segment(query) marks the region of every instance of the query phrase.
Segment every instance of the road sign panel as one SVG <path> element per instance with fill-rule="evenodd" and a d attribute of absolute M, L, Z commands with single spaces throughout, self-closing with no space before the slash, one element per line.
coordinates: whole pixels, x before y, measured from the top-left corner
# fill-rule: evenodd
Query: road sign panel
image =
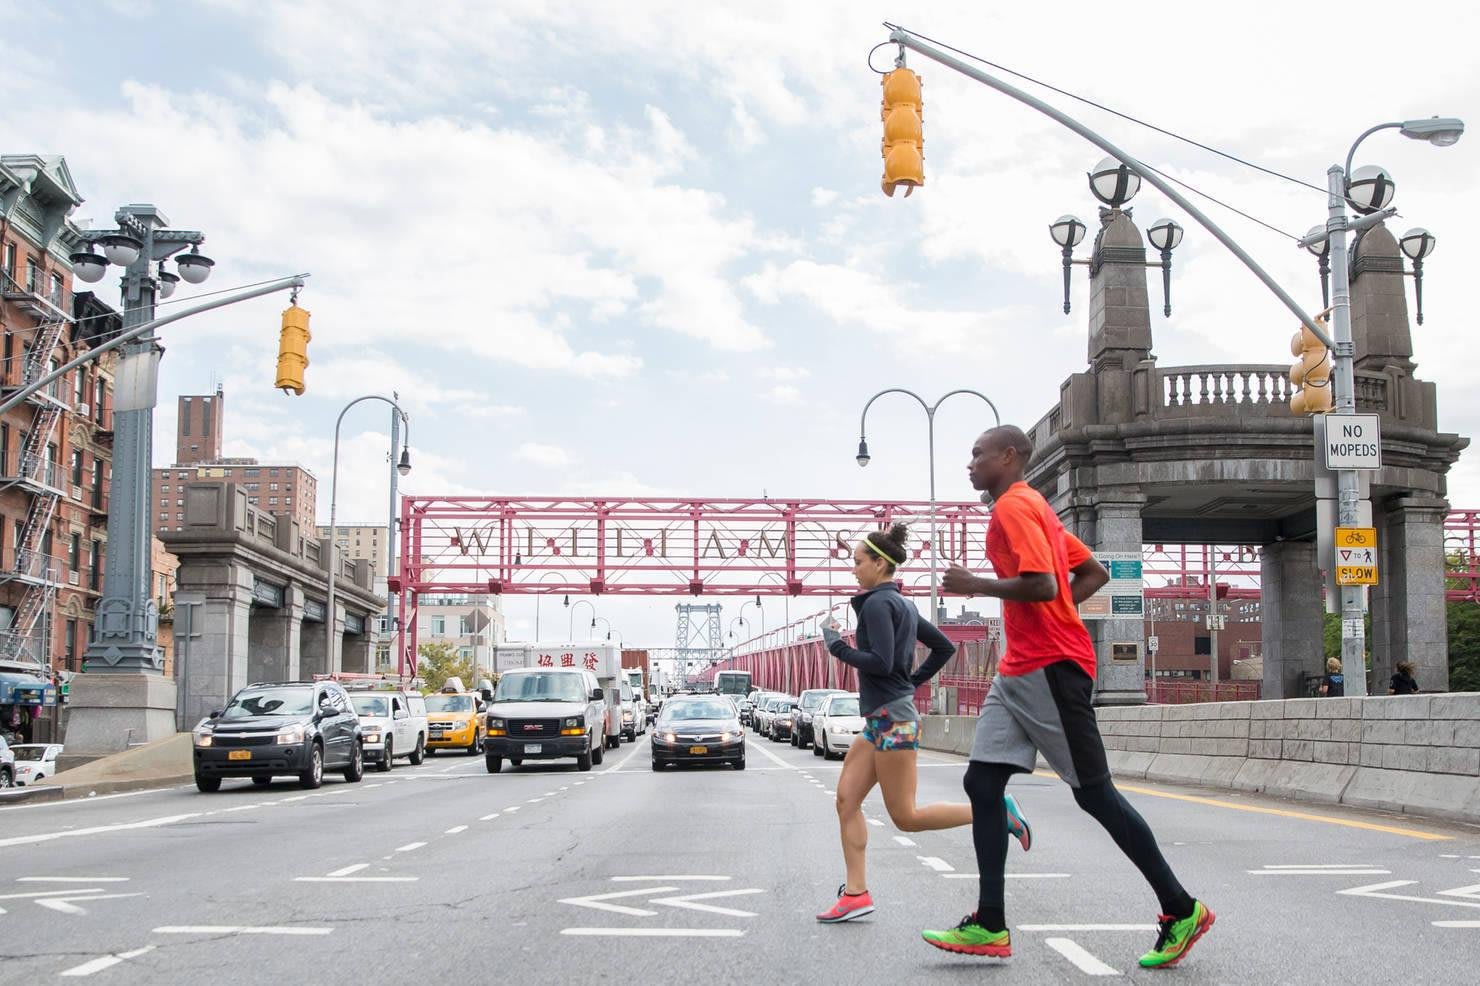
<path fill-rule="evenodd" d="M 1335 531 L 1335 543 L 1338 548 L 1377 548 L 1377 537 L 1375 528 L 1369 527 L 1337 527 Z"/>
<path fill-rule="evenodd" d="M 1378 571 L 1376 565 L 1342 565 L 1338 564 L 1336 568 L 1336 579 L 1338 585 L 1378 585 Z"/>
<path fill-rule="evenodd" d="M 1379 415 L 1327 415 L 1324 445 L 1324 456 L 1327 469 L 1381 469 L 1381 448 Z"/>

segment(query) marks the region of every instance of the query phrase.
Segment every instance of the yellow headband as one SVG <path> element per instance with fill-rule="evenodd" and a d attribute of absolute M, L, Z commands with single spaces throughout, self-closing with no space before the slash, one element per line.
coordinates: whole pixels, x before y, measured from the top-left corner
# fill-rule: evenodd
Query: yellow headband
<path fill-rule="evenodd" d="M 865 544 L 876 554 L 890 564 L 895 565 L 899 564 L 872 541 L 870 536 L 866 535 L 864 539 Z"/>

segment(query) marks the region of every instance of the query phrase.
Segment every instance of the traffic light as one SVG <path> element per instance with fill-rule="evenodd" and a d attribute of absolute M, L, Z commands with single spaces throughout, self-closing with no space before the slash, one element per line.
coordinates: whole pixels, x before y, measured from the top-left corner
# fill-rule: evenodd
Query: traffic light
<path fill-rule="evenodd" d="M 885 74 L 881 80 L 882 88 L 881 116 L 884 126 L 881 152 L 884 160 L 882 187 L 886 195 L 892 197 L 897 186 L 906 186 L 905 198 L 910 195 L 914 187 L 924 184 L 923 157 L 923 105 L 920 79 L 914 72 L 901 66 Z"/>
<path fill-rule="evenodd" d="M 296 395 L 302 395 L 305 389 L 304 372 L 308 364 L 307 347 L 311 337 L 309 329 L 310 312 L 297 306 L 296 302 L 283 312 L 275 387 Z"/>
<path fill-rule="evenodd" d="M 1330 382 L 1331 366 L 1330 351 L 1309 328 L 1302 325 L 1291 339 L 1291 353 L 1298 359 L 1291 367 L 1289 378 L 1296 389 L 1290 399 L 1291 410 L 1296 414 L 1314 414 L 1329 412 L 1333 405 L 1332 389 Z M 1325 319 L 1317 319 L 1324 329 Z"/>

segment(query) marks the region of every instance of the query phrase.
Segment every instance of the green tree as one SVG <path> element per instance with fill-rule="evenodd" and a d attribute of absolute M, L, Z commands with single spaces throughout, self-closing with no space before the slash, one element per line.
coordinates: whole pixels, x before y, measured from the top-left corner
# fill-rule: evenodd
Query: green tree
<path fill-rule="evenodd" d="M 473 686 L 472 676 L 474 672 L 473 660 L 459 656 L 456 647 L 447 642 L 438 641 L 421 644 L 418 650 L 419 659 L 418 676 L 422 679 L 426 692 L 439 691 L 449 677 L 460 677 L 467 687 Z"/>
<path fill-rule="evenodd" d="M 1480 691 L 1480 604 L 1466 601 L 1456 601 L 1447 603 L 1448 652 L 1450 676 L 1450 690 L 1455 691 Z M 1419 681 L 1420 688 L 1425 688 L 1425 682 Z"/>

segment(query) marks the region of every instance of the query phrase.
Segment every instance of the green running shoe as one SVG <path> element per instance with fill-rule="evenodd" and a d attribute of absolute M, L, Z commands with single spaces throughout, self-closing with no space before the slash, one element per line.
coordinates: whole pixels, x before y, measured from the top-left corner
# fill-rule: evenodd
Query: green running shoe
<path fill-rule="evenodd" d="M 953 953 L 991 957 L 1006 958 L 1011 956 L 1010 933 L 1006 930 L 993 932 L 976 923 L 976 914 L 966 916 L 955 928 L 948 930 L 927 930 L 922 932 L 922 938 L 934 947 Z"/>
<path fill-rule="evenodd" d="M 1154 948 L 1140 958 L 1140 966 L 1148 968 L 1175 966 L 1189 952 L 1191 948 L 1214 924 L 1215 914 L 1200 901 L 1194 901 L 1194 913 L 1180 920 L 1167 915 L 1160 915 L 1160 932 Z"/>

